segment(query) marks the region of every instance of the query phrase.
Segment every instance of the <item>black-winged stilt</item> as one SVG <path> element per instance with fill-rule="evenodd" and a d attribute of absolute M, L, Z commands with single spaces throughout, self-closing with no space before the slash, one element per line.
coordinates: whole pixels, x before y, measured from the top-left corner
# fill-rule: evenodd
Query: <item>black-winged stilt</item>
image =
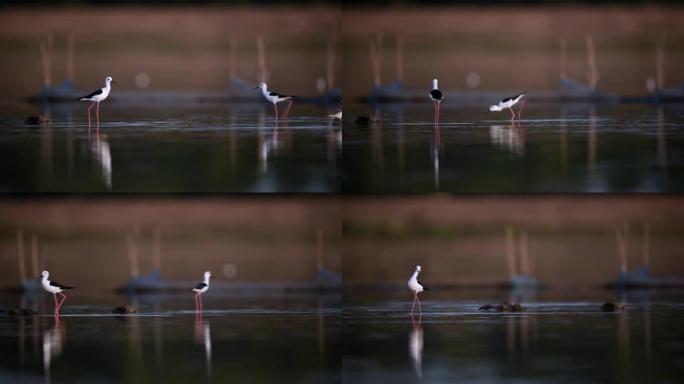
<path fill-rule="evenodd" d="M 42 285 L 45 291 L 53 294 L 54 301 L 55 305 L 55 315 L 58 316 L 61 306 L 66 298 L 66 295 L 61 291 L 72 289 L 75 287 L 65 286 L 53 281 L 48 280 L 49 275 L 49 271 L 42 271 Z M 59 294 L 62 296 L 62 300 L 58 304 L 56 295 Z"/>
<path fill-rule="evenodd" d="M 490 111 L 500 111 L 506 108 L 510 109 L 512 116 L 511 120 L 515 120 L 516 116 L 515 112 L 513 111 L 512 107 L 520 101 L 527 92 L 523 92 L 511 97 L 506 98 L 502 100 L 497 104 L 490 106 Z M 524 105 L 524 101 L 522 101 L 520 109 L 518 113 L 518 118 L 520 118 Z"/>
<path fill-rule="evenodd" d="M 443 93 L 438 89 L 438 80 L 433 78 L 433 88 L 430 92 L 429 97 L 433 101 L 435 114 L 435 123 L 437 124 L 439 121 L 439 117 L 440 107 L 441 103 L 444 99 Z"/>
<path fill-rule="evenodd" d="M 422 316 L 422 310 L 420 301 L 417 294 L 426 290 L 417 280 L 418 275 L 421 271 L 421 267 L 419 264 L 410 278 L 407 283 L 409 289 L 414 292 L 414 299 L 411 311 L 411 316 L 415 307 L 415 303 L 418 302 L 419 310 Z"/>
<path fill-rule="evenodd" d="M 91 93 L 78 99 L 80 101 L 88 101 L 92 103 L 88 109 L 88 115 L 89 133 L 90 131 L 90 111 L 97 103 L 96 113 L 97 123 L 97 127 L 99 131 L 99 106 L 100 102 L 105 100 L 108 96 L 110 92 L 111 88 L 111 83 L 116 84 L 111 77 L 107 76 L 105 79 L 105 87 L 94 91 Z"/>
<path fill-rule="evenodd" d="M 279 114 L 277 104 L 284 101 L 288 101 L 288 106 L 284 113 L 285 117 L 286 117 L 292 105 L 292 101 L 294 98 L 294 96 L 288 95 L 284 95 L 274 92 L 268 91 L 268 87 L 266 83 L 261 82 L 253 89 L 261 89 L 264 96 L 269 102 L 273 104 L 276 118 L 277 119 Z"/>
<path fill-rule="evenodd" d="M 204 274 L 204 278 L 203 282 L 199 283 L 193 288 L 193 292 L 195 292 L 195 298 L 196 310 L 198 313 L 202 311 L 202 302 L 201 295 L 206 292 L 209 288 L 209 280 L 212 274 L 207 270 Z"/>

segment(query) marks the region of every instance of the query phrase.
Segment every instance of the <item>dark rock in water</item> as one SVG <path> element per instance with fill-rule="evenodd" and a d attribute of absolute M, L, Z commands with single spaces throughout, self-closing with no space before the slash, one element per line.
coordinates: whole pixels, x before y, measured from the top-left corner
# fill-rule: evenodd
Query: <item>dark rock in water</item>
<path fill-rule="evenodd" d="M 29 308 L 15 307 L 16 308 L 9 309 L 7 312 L 8 315 L 13 316 L 33 316 L 37 314 L 33 309 Z"/>
<path fill-rule="evenodd" d="M 137 312 L 136 308 L 129 306 L 119 306 L 115 308 L 114 308 L 112 312 L 112 313 L 117 314 L 130 314 L 137 313 Z"/>
<path fill-rule="evenodd" d="M 379 119 L 367 116 L 360 116 L 355 120 L 355 124 L 360 125 L 367 125 L 371 123 L 378 123 L 379 121 Z"/>
<path fill-rule="evenodd" d="M 624 310 L 625 308 L 624 304 L 621 303 L 607 302 L 601 306 L 601 310 L 604 312 L 614 312 Z"/>
<path fill-rule="evenodd" d="M 47 117 L 40 115 L 31 115 L 33 116 L 29 116 L 25 121 L 25 124 L 30 125 L 37 125 L 47 123 L 50 121 Z"/>
<path fill-rule="evenodd" d="M 496 311 L 501 312 L 521 312 L 525 311 L 525 309 L 521 304 L 517 303 L 512 303 L 508 301 L 500 303 L 495 307 Z"/>
<path fill-rule="evenodd" d="M 491 310 L 495 309 L 495 306 L 490 304 L 486 304 L 480 307 L 479 306 L 479 310 Z"/>

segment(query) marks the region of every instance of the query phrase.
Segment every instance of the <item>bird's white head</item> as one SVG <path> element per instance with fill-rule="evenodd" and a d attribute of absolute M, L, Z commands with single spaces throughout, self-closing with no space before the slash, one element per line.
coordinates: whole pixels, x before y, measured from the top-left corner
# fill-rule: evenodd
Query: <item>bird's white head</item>
<path fill-rule="evenodd" d="M 205 273 L 204 271 L 204 279 L 207 280 L 211 277 L 211 273 L 210 271 L 206 271 Z"/>
<path fill-rule="evenodd" d="M 502 107 L 498 105 L 494 105 L 490 106 L 489 110 L 492 111 L 501 111 L 502 109 Z"/>
<path fill-rule="evenodd" d="M 49 277 L 49 272 L 47 271 L 43 271 L 42 274 L 42 276 L 46 278 Z"/>
<path fill-rule="evenodd" d="M 438 89 L 438 79 L 433 79 L 433 89 Z"/>
<path fill-rule="evenodd" d="M 255 89 L 259 89 L 266 90 L 267 88 L 267 84 L 263 82 L 260 82 Z"/>
<path fill-rule="evenodd" d="M 417 266 L 416 267 L 416 271 L 419 272 L 421 271 L 421 266 L 419 265 Z"/>

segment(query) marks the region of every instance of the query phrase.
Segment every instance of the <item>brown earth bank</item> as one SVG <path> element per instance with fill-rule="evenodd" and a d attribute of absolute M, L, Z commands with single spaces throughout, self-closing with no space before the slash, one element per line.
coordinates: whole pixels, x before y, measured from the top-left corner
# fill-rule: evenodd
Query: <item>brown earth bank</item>
<path fill-rule="evenodd" d="M 75 41 L 75 84 L 77 88 L 89 90 L 100 86 L 104 77 L 110 74 L 119 85 L 118 89 L 136 89 L 134 78 L 145 72 L 152 81 L 146 90 L 197 90 L 218 91 L 228 88 L 230 39 L 236 38 L 238 58 L 238 76 L 249 82 L 256 82 L 257 68 L 256 40 L 259 35 L 263 37 L 266 53 L 266 62 L 271 83 L 277 89 L 296 94 L 314 94 L 317 79 L 326 74 L 326 39 L 340 30 L 339 9 L 332 7 L 281 7 L 259 8 L 233 7 L 101 7 L 79 8 L 7 8 L 0 12 L 0 59 L 3 63 L 3 73 L 0 77 L 0 97 L 26 97 L 40 91 L 43 81 L 39 43 L 54 34 L 54 51 L 52 61 L 53 83 L 61 83 L 66 73 L 67 36 L 73 34 Z"/>
<path fill-rule="evenodd" d="M 325 200 L 295 198 L 291 199 L 234 197 L 229 199 L 210 198 L 194 199 L 157 197 L 153 198 L 116 198 L 112 199 L 78 198 L 1 199 L 0 204 L 0 280 L 0 286 L 16 285 L 20 277 L 18 236 L 23 240 L 26 274 L 31 277 L 47 267 L 57 280 L 67 281 L 71 284 L 109 290 L 126 282 L 130 269 L 127 236 L 134 236 L 138 254 L 140 275 L 152 271 L 154 252 L 160 253 L 162 276 L 167 278 L 199 280 L 204 270 L 213 270 L 216 278 L 226 281 L 272 283 L 302 283 L 315 281 L 317 270 L 317 235 L 320 230 L 323 242 L 321 256 L 323 267 L 339 272 L 341 268 L 337 247 L 340 233 L 337 208 L 333 199 Z M 34 236 L 37 244 L 36 260 L 38 265 L 32 266 Z M 158 246 L 155 231 L 160 231 Z"/>
<path fill-rule="evenodd" d="M 417 264 L 423 266 L 422 279 L 434 285 L 482 285 L 503 283 L 511 276 L 525 271 L 551 287 L 594 288 L 615 280 L 620 270 L 622 250 L 629 269 L 634 270 L 648 263 L 654 275 L 684 276 L 684 260 L 680 251 L 684 241 L 684 198 L 673 196 L 536 196 L 479 196 L 455 198 L 446 196 L 419 198 L 369 198 L 347 201 L 343 205 L 343 232 L 342 255 L 345 286 L 403 286 Z M 508 254 L 513 254 L 513 264 L 509 265 Z M 512 240 L 506 238 L 509 231 Z"/>
<path fill-rule="evenodd" d="M 592 36 L 596 49 L 596 62 L 600 74 L 599 89 L 624 94 L 641 94 L 646 92 L 645 81 L 655 76 L 656 46 L 659 39 L 665 37 L 665 86 L 674 86 L 684 82 L 684 74 L 678 70 L 684 62 L 684 27 L 680 21 L 684 16 L 684 8 L 668 6 L 645 6 L 631 7 L 609 6 L 547 6 L 525 7 L 498 7 L 352 8 L 345 8 L 343 15 L 344 59 L 345 70 L 344 87 L 346 97 L 356 97 L 368 93 L 372 83 L 369 42 L 382 35 L 382 83 L 387 84 L 397 78 L 395 61 L 398 37 L 403 38 L 403 84 L 410 88 L 428 88 L 433 77 L 440 78 L 440 88 L 447 90 L 471 89 L 465 84 L 467 75 L 479 76 L 478 90 L 558 90 L 560 56 L 559 39 L 565 37 L 567 44 L 567 73 L 573 80 L 586 82 L 587 54 L 585 36 Z"/>

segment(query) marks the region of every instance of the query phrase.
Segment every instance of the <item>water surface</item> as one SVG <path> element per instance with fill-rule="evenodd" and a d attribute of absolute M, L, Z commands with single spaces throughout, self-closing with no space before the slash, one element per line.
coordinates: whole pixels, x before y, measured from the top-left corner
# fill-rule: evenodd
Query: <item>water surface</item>
<path fill-rule="evenodd" d="M 543 104 L 527 103 L 521 121 L 510 122 L 511 112 L 489 113 L 487 105 L 467 105 L 462 107 L 446 102 L 442 105 L 440 124 L 435 127 L 432 106 L 427 99 L 425 103 L 403 104 L 386 104 L 370 107 L 358 103 L 347 109 L 349 118 L 345 123 L 342 169 L 342 191 L 361 193 L 425 193 L 430 192 L 519 193 L 550 192 L 573 193 L 598 192 L 684 192 L 684 110 L 678 104 L 659 107 L 623 104 Z M 361 114 L 377 116 L 382 122 L 365 126 L 354 125 L 354 119 Z"/>
<path fill-rule="evenodd" d="M 150 105 L 143 107 L 102 103 L 99 135 L 94 125 L 89 131 L 85 103 L 53 104 L 40 111 L 51 119 L 51 123 L 40 126 L 29 126 L 22 123 L 25 117 L 39 110 L 29 107 L 5 106 L 0 111 L 0 191 L 37 193 L 50 192 L 282 192 L 331 192 L 337 190 L 337 163 L 341 147 L 340 126 L 326 116 L 327 110 L 315 106 L 295 105 L 288 118 L 274 119 L 272 107 L 266 104 L 210 105 Z"/>
<path fill-rule="evenodd" d="M 345 305 L 343 335 L 344 381 L 350 383 L 394 382 L 398 383 L 511 382 L 559 383 L 564 382 L 678 382 L 684 373 L 684 332 L 680 325 L 684 319 L 684 307 L 681 300 L 637 298 L 627 299 L 627 310 L 616 313 L 600 312 L 601 301 L 569 300 L 535 300 L 524 303 L 528 310 L 523 313 L 484 312 L 477 309 L 487 300 L 432 301 L 425 294 L 421 314 L 409 315 L 411 301 L 368 300 Z"/>

